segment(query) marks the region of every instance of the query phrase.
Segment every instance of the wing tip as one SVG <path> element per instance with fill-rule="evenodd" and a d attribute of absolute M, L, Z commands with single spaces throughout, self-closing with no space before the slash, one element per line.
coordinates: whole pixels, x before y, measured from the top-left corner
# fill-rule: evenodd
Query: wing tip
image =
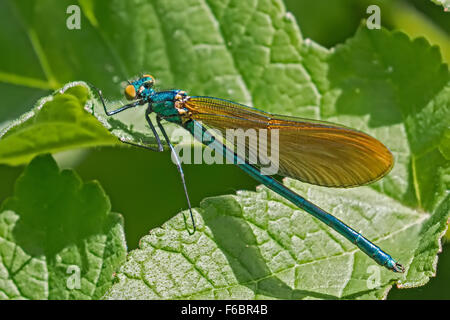
<path fill-rule="evenodd" d="M 384 164 L 382 169 L 380 168 L 379 172 L 371 178 L 364 181 L 360 181 L 352 183 L 336 185 L 335 186 L 323 185 L 324 186 L 342 188 L 350 188 L 369 185 L 378 181 L 390 173 L 394 166 L 395 162 L 394 157 L 390 149 L 380 142 L 380 143 L 384 148 L 384 152 L 383 156 L 380 156 L 381 160 L 382 161 L 378 162 Z"/>

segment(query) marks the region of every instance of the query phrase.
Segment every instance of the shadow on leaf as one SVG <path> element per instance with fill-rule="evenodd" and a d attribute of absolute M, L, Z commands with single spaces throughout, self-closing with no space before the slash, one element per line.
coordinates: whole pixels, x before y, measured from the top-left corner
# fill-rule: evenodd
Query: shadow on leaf
<path fill-rule="evenodd" d="M 309 291 L 293 289 L 286 284 L 270 271 L 259 249 L 256 239 L 248 222 L 243 218 L 241 205 L 231 196 L 224 196 L 204 200 L 201 204 L 203 211 L 202 216 L 206 224 L 211 230 L 218 246 L 226 257 L 231 267 L 236 278 L 242 286 L 244 285 L 253 291 L 256 296 L 264 296 L 279 299 L 301 299 L 307 297 L 311 297 L 323 299 L 338 299 L 333 296 Z"/>
<path fill-rule="evenodd" d="M 98 184 L 93 182 L 83 183 L 73 171 L 68 170 L 60 171 L 54 159 L 48 155 L 37 157 L 30 163 L 16 183 L 14 197 L 8 199 L 3 203 L 2 210 L 12 210 L 18 214 L 19 218 L 13 230 L 13 235 L 15 242 L 31 255 L 36 256 L 43 255 L 51 257 L 69 245 L 77 245 L 84 246 L 83 240 L 92 235 L 104 233 L 103 229 L 109 225 L 108 214 L 110 207 L 109 201 Z"/>

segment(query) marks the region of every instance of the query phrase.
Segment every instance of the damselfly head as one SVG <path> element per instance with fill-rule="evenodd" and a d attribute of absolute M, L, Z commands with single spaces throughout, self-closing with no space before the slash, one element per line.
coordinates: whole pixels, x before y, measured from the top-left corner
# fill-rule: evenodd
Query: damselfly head
<path fill-rule="evenodd" d="M 145 97 L 153 92 L 152 88 L 155 83 L 155 80 L 153 76 L 149 75 L 143 75 L 138 79 L 129 83 L 125 88 L 124 93 L 125 96 L 127 100 L 133 100 Z"/>
<path fill-rule="evenodd" d="M 134 85 L 132 84 L 128 84 L 130 85 L 127 85 L 124 91 L 124 94 L 127 100 L 132 100 L 136 99 L 136 90 Z"/>

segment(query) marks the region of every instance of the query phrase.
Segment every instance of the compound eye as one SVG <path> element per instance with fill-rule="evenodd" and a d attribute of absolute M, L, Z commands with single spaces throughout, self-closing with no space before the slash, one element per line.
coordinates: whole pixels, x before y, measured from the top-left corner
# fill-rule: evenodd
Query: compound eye
<path fill-rule="evenodd" d="M 129 85 L 125 88 L 124 93 L 127 100 L 134 100 L 136 97 L 136 91 L 134 86 L 133 85 Z"/>
<path fill-rule="evenodd" d="M 143 75 L 144 78 L 149 78 L 149 79 L 145 81 L 145 84 L 150 87 L 154 85 L 155 83 L 155 78 L 153 76 L 149 75 Z"/>

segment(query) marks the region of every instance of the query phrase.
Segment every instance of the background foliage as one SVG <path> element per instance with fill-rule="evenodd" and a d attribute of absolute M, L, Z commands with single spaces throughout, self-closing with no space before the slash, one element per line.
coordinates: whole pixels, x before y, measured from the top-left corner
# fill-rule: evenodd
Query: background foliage
<path fill-rule="evenodd" d="M 100 85 L 107 96 L 117 98 L 120 93 L 118 82 L 146 70 L 157 76 L 161 87 L 175 87 L 185 89 L 196 94 L 210 94 L 260 106 L 281 113 L 317 117 L 315 95 L 307 85 L 296 87 L 301 78 L 289 81 L 295 75 L 275 69 L 262 73 L 258 67 L 265 56 L 264 46 L 269 36 L 275 38 L 275 44 L 271 49 L 272 63 L 291 63 L 294 72 L 302 39 L 295 32 L 278 35 L 265 27 L 264 15 L 247 22 L 250 27 L 243 30 L 239 29 L 248 12 L 243 11 L 242 16 L 214 1 L 207 2 L 217 21 L 235 21 L 217 35 L 209 31 L 215 28 L 214 23 L 205 23 L 201 15 L 194 10 L 188 14 L 183 14 L 200 2 L 155 1 L 148 3 L 80 1 L 85 14 L 82 23 L 84 32 L 69 32 L 65 27 L 53 28 L 58 24 L 64 27 L 66 16 L 61 14 L 69 4 L 62 1 L 56 6 L 51 1 L 5 2 L 0 3 L 2 15 L 1 23 L 14 30 L 0 34 L 2 42 L 13 44 L 3 51 L 0 67 L 0 87 L 6 99 L 0 111 L 0 121 L 8 121 L 29 110 L 36 100 L 69 81 L 84 80 Z M 111 199 L 114 211 L 122 212 L 125 217 L 125 232 L 129 248 L 135 248 L 139 239 L 151 229 L 162 224 L 186 205 L 183 196 L 173 196 L 182 193 L 178 175 L 166 154 L 154 154 L 126 148 L 101 148 L 101 149 L 58 155 L 58 162 L 62 167 L 74 166 L 84 180 L 98 179 Z M 329 48 L 353 36 L 368 5 L 367 1 L 335 1 L 330 5 L 329 1 L 287 1 L 286 6 L 295 14 L 304 38 L 308 37 Z M 380 2 L 383 24 L 389 28 L 399 28 L 412 36 L 425 35 L 429 41 L 440 45 L 444 59 L 448 59 L 448 20 L 442 14 L 442 8 L 419 1 L 394 1 L 388 5 Z M 184 166 L 188 180 L 191 198 L 195 207 L 207 196 L 233 193 L 240 189 L 254 190 L 255 183 L 237 169 L 230 166 L 197 166 Z M 337 110 L 323 109 L 320 116 L 333 119 L 333 114 L 351 114 L 359 111 L 348 109 L 358 101 L 369 109 L 375 104 L 389 109 L 390 97 L 382 97 L 376 101 L 367 101 L 383 82 L 365 82 L 364 75 L 355 83 L 345 83 L 345 73 L 356 74 L 362 65 L 355 64 L 353 69 L 339 70 L 340 65 L 349 65 L 345 58 L 357 61 L 359 56 L 346 55 L 344 47 L 334 58 L 334 82 L 342 87 L 361 87 L 366 97 L 346 96 Z M 445 268 L 440 266 L 448 262 L 444 252 L 440 261 L 438 278 L 425 288 L 393 292 L 392 297 L 444 298 L 448 296 Z M 403 190 L 403 202 L 414 206 L 418 204 L 431 212 L 444 185 L 433 185 L 434 179 L 419 181 L 424 188 L 422 198 L 410 190 Z M 0 170 L 2 179 L 0 196 L 5 197 L 13 194 L 12 185 L 22 168 L 2 166 Z M 434 98 L 433 85 L 439 86 L 440 77 L 422 79 L 429 87 L 429 96 L 399 95 L 395 97 L 408 108 L 416 100 Z M 422 131 L 411 122 L 408 127 L 417 139 L 409 142 L 418 149 L 412 151 L 420 154 L 433 139 L 429 133 L 422 135 L 432 140 L 419 139 Z M 384 117 L 382 112 L 368 124 L 370 128 L 398 123 L 401 111 L 390 118 Z M 435 67 L 439 75 L 438 53 L 425 51 L 422 60 L 423 71 Z M 301 56 L 320 74 L 320 50 L 310 55 L 303 47 Z M 294 30 L 291 19 L 280 19 L 276 28 Z M 335 117 L 346 124 L 361 126 L 360 122 L 352 122 L 351 117 Z M 261 1 L 258 8 L 264 13 L 264 6 L 276 9 L 277 1 L 271 4 Z M 257 53 L 247 57 L 244 49 L 249 47 Z M 414 44 L 419 48 L 428 48 L 426 43 L 418 41 Z M 78 117 L 74 114 L 66 119 L 68 124 Z M 430 119 L 442 119 L 442 114 L 436 113 Z M 361 34 L 356 48 L 365 42 Z M 105 136 L 103 144 L 115 144 Z M 432 171 L 423 177 L 433 177 L 437 173 Z M 419 23 L 425 27 L 418 30 L 413 27 Z M 409 47 L 404 37 L 396 36 L 402 41 Z M 352 47 L 354 40 L 347 43 L 347 49 Z M 44 19 L 43 15 L 51 15 L 54 19 Z M 286 49 L 287 43 L 292 43 L 291 51 Z M 425 162 L 417 165 L 426 169 Z M 254 41 L 262 46 L 252 47 Z M 423 85 L 417 93 L 425 92 Z M 168 202 L 167 190 L 172 192 Z M 363 66 L 362 70 L 369 70 L 370 66 Z M 177 24 L 189 27 L 179 29 Z M 207 60 L 208 66 L 200 68 Z M 304 106 L 299 113 L 297 106 Z M 98 28 L 106 24 L 110 28 Z M 227 39 L 225 45 L 220 39 Z M 392 195 L 399 190 L 391 190 Z M 445 74 L 441 80 L 445 83 Z"/>

